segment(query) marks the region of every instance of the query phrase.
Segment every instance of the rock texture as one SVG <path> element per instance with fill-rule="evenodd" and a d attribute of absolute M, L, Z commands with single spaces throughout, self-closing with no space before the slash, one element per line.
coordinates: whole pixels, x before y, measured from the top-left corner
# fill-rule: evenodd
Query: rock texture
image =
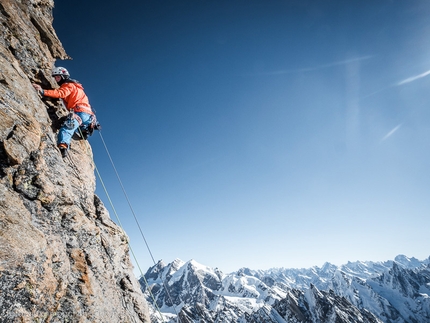
<path fill-rule="evenodd" d="M 50 75 L 55 60 L 68 58 L 52 27 L 53 0 L 0 0 L 0 237 L 0 323 L 25 322 L 113 322 L 149 322 L 147 306 L 133 273 L 129 257 L 128 239 L 124 232 L 111 221 L 103 204 L 95 194 L 94 166 L 91 149 L 85 142 L 73 142 L 70 154 L 75 163 L 63 161 L 55 144 L 62 108 L 58 101 L 41 99 L 30 83 L 37 82 L 46 87 L 54 87 Z M 79 160 L 79 170 L 75 165 Z"/>

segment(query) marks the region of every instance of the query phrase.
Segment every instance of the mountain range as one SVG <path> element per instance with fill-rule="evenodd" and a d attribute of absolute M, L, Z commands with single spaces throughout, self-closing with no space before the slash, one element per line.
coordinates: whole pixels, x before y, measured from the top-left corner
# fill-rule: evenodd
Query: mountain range
<path fill-rule="evenodd" d="M 216 323 L 281 323 L 292 322 L 339 323 L 354 322 L 417 323 L 430 322 L 430 257 L 422 261 L 399 254 L 395 259 L 382 262 L 362 261 L 350 262 L 340 266 L 326 263 L 321 267 L 316 266 L 306 269 L 293 269 L 277 268 L 266 270 L 254 270 L 243 268 L 233 273 L 225 274 L 217 268 L 214 269 L 200 264 L 193 260 L 186 262 L 178 259 L 166 265 L 161 261 L 149 269 L 140 280 L 143 292 L 152 306 L 152 322 L 162 322 L 161 313 L 165 322 L 195 323 L 199 322 Z"/>

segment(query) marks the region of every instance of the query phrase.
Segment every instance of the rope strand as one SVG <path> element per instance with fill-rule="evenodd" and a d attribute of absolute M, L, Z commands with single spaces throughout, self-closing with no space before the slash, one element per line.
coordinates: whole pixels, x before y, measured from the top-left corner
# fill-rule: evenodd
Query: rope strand
<path fill-rule="evenodd" d="M 119 182 L 126 199 L 130 209 L 132 213 L 139 230 L 142 237 L 154 264 L 156 265 L 156 263 L 148 243 L 144 235 L 136 215 L 129 199 L 124 187 L 121 179 L 115 166 L 112 158 L 107 147 L 107 146 L 101 133 L 101 131 L 99 131 L 100 137 L 105 148 L 106 152 L 108 156 L 117 178 Z"/>
<path fill-rule="evenodd" d="M 122 230 L 125 235 L 125 231 L 123 227 L 117 212 L 110 197 L 106 187 L 99 172 L 97 167 L 95 165 L 95 169 L 103 188 L 110 204 L 118 222 L 118 223 Z M 164 318 L 162 315 L 161 311 L 158 306 L 154 296 L 149 288 L 149 286 L 146 280 L 147 279 L 144 279 L 151 297 L 154 301 L 154 305 L 160 315 L 162 322 L 164 322 Z M 136 263 L 140 273 L 142 277 L 144 277 L 143 272 L 140 266 L 136 256 L 130 243 L 128 239 L 127 238 L 127 243 L 129 247 L 133 257 Z"/>
<path fill-rule="evenodd" d="M 164 322 L 164 318 L 159 307 L 158 306 L 155 298 L 149 287 L 148 283 L 144 276 L 143 272 L 141 268 L 138 260 L 128 239 L 127 238 L 127 243 L 134 260 L 142 277 L 143 277 L 149 293 L 160 316 L 162 322 Z M 113 211 L 117 220 L 119 225 L 125 235 L 125 231 L 118 214 L 115 208 L 112 200 L 105 185 L 101 175 L 94 161 L 93 160 L 95 170 L 98 177 Z M 89 143 L 85 140 L 86 147 L 87 151 L 87 154 L 92 160 L 91 156 L 90 147 Z M 78 128 L 81 136 L 83 139 L 83 135 L 79 126 Z"/>
<path fill-rule="evenodd" d="M 116 175 L 126 199 L 130 209 L 137 224 L 141 235 L 144 241 L 153 262 L 155 266 L 156 263 L 148 243 L 144 235 L 139 222 L 126 192 L 121 179 L 117 171 L 106 144 L 101 133 L 101 130 L 99 130 L 100 137 L 102 141 Z M 93 162 L 96 172 L 115 215 L 117 219 L 119 225 L 125 234 L 125 231 L 111 199 L 93 158 L 92 157 L 90 150 L 91 147 L 87 140 L 84 140 L 86 144 L 87 153 L 90 158 Z M 127 243 L 129 247 L 132 254 L 134 260 L 144 281 L 148 291 L 161 318 L 162 322 L 164 322 L 164 318 L 150 289 L 147 281 L 140 266 L 136 256 L 132 248 L 130 243 L 127 238 Z M 164 279 L 160 276 L 163 285 L 165 289 L 169 299 L 177 316 L 177 322 L 181 322 L 179 315 L 173 302 Z M 64 101 L 61 101 L 62 108 L 68 112 L 67 108 L 65 106 Z M 82 131 L 80 127 L 78 127 L 79 132 L 82 139 L 84 138 Z M 69 157 L 71 162 L 74 164 L 70 156 Z"/>
<path fill-rule="evenodd" d="M 121 187 L 130 209 L 133 215 L 135 221 L 139 229 L 139 231 L 144 241 L 153 262 L 156 267 L 156 263 L 157 264 L 154 258 L 151 250 L 143 232 L 141 228 L 140 224 L 132 206 L 130 200 L 117 170 L 114 163 L 107 146 L 101 133 L 101 130 L 99 130 L 99 134 L 108 156 L 112 166 L 114 170 Z M 177 322 L 181 322 L 179 315 L 174 304 L 167 285 L 161 274 L 160 278 L 161 280 L 167 295 L 171 303 L 175 313 L 177 317 Z M 149 286 L 142 272 L 141 275 L 145 282 L 149 291 Z"/>

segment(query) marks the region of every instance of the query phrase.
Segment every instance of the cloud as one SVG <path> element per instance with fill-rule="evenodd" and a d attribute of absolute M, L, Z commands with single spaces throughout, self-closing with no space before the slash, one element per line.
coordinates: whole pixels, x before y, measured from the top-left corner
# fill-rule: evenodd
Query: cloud
<path fill-rule="evenodd" d="M 412 82 L 419 79 L 428 76 L 426 75 L 430 75 L 430 70 L 427 71 L 421 74 L 411 77 L 408 78 L 396 84 L 398 86 Z"/>
<path fill-rule="evenodd" d="M 417 80 L 427 76 L 430 75 L 430 70 L 415 76 L 407 78 L 395 84 L 390 85 L 384 88 L 378 90 L 367 95 L 362 97 L 362 99 L 365 99 L 372 96 L 377 94 L 388 89 L 390 89 L 396 87 L 401 86 L 405 84 L 410 83 Z"/>
<path fill-rule="evenodd" d="M 380 142 L 382 143 L 382 142 L 386 140 L 390 137 L 400 128 L 402 124 L 400 124 L 398 125 L 390 131 L 382 138 Z"/>
<path fill-rule="evenodd" d="M 302 72 L 309 72 L 327 68 L 337 66 L 350 64 L 349 63 L 370 59 L 374 56 L 367 55 L 369 56 L 365 56 L 353 58 L 345 60 L 328 63 L 319 65 L 316 66 L 303 68 L 290 70 L 282 70 L 270 72 L 262 73 L 257 73 L 257 75 L 278 75 L 295 73 Z"/>

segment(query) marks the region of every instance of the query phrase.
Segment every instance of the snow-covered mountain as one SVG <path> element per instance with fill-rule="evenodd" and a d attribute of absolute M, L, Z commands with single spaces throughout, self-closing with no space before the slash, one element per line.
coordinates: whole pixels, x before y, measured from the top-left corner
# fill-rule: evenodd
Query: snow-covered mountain
<path fill-rule="evenodd" d="M 385 322 L 389 323 L 430 322 L 430 258 L 423 261 L 400 255 L 393 260 L 382 262 L 349 262 L 341 267 L 327 263 L 321 267 L 314 267 L 307 269 L 286 269 L 254 270 L 243 268 L 234 273 L 224 274 L 218 269 L 213 269 L 202 265 L 193 260 L 186 262 L 178 260 L 166 265 L 162 262 L 149 269 L 144 278 L 140 279 L 142 289 L 150 302 L 154 304 L 153 322 L 162 322 L 159 313 L 163 314 L 166 321 L 169 317 L 171 322 L 177 322 L 178 315 L 181 323 L 208 322 L 238 323 L 295 322 Z"/>

